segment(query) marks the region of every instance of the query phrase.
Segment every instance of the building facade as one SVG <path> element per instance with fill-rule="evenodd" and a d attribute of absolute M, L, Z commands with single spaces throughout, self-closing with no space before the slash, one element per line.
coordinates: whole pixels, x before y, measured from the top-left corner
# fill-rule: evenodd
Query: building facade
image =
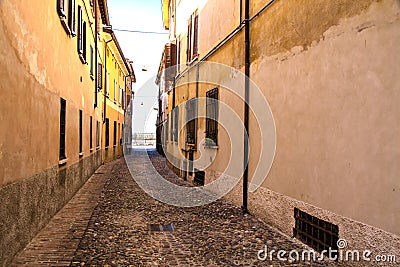
<path fill-rule="evenodd" d="M 3 82 L 0 88 L 0 95 L 3 99 L 0 111 L 0 200 L 2 207 L 0 211 L 0 265 L 7 266 L 13 258 L 46 224 L 55 213 L 59 211 L 102 163 L 121 155 L 121 141 L 124 112 L 132 95 L 131 90 L 134 79 L 133 68 L 125 58 L 110 27 L 106 0 L 62 0 L 30 1 L 28 6 L 24 0 L 8 0 L 0 2 L 0 32 L 2 37 L 0 41 L 1 58 L 0 77 Z M 106 146 L 106 121 L 110 122 L 108 130 L 109 146 Z M 106 79 L 105 69 L 109 75 Z"/>
<path fill-rule="evenodd" d="M 164 24 L 170 35 L 170 47 L 175 47 L 175 52 L 165 50 L 157 80 L 160 90 L 159 121 L 159 143 L 176 173 L 185 179 L 202 184 L 209 184 L 225 174 L 234 147 L 243 159 L 234 166 L 237 173 L 244 173 L 240 182 L 225 198 L 249 211 L 286 234 L 295 237 L 317 250 L 337 246 L 337 239 L 345 239 L 350 249 L 375 248 L 374 252 L 400 254 L 400 212 L 399 153 L 400 111 L 399 106 L 400 78 L 399 56 L 396 51 L 400 44 L 400 6 L 398 1 L 387 0 L 339 1 L 314 2 L 310 1 L 256 1 L 237 0 L 228 2 L 212 0 L 163 0 Z M 241 96 L 248 97 L 250 106 L 262 103 L 252 90 L 246 92 L 246 79 L 238 80 L 243 89 L 236 95 L 222 85 L 235 79 L 235 70 L 227 75 L 209 68 L 210 62 L 227 66 L 249 76 L 268 103 L 274 119 L 273 127 L 261 129 L 253 110 L 248 111 Z M 247 130 L 249 137 L 247 147 L 245 135 L 233 145 L 222 121 L 229 122 L 218 106 L 218 101 L 223 102 L 235 112 Z M 264 149 L 277 140 L 273 163 L 259 188 L 253 186 L 260 165 L 268 164 L 259 160 Z M 261 142 L 266 134 L 271 136 L 266 145 Z M 167 59 L 175 54 L 175 63 L 169 64 Z M 207 83 L 208 77 L 220 84 Z M 247 170 L 243 166 L 248 154 Z M 246 171 L 249 182 L 243 182 Z M 174 72 L 167 69 L 175 64 Z M 198 114 L 208 114 L 206 119 Z M 271 134 L 276 128 L 276 137 Z"/>

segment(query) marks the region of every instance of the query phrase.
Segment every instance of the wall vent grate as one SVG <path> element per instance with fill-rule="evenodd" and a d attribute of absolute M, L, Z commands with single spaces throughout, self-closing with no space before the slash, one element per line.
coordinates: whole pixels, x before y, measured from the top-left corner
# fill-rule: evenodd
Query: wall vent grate
<path fill-rule="evenodd" d="M 195 169 L 194 180 L 194 184 L 202 186 L 204 186 L 205 182 L 205 172 L 203 171 L 201 171 L 197 169 Z"/>
<path fill-rule="evenodd" d="M 295 237 L 319 252 L 325 250 L 339 250 L 337 245 L 339 229 L 338 226 L 331 223 L 318 218 L 307 213 L 297 208 L 294 209 L 295 227 L 293 230 L 294 237 Z M 332 253 L 332 257 L 336 254 Z"/>

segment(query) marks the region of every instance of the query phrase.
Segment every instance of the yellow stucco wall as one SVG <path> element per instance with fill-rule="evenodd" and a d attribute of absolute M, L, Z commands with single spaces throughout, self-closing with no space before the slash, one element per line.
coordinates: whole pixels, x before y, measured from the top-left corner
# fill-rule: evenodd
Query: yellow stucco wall
<path fill-rule="evenodd" d="M 91 78 L 89 64 L 82 64 L 77 52 L 77 37 L 72 37 L 66 33 L 60 21 L 57 11 L 56 1 L 30 1 L 28 9 L 25 1 L 12 0 L 14 1 L 2 1 L 0 6 L 1 14 L 0 20 L 1 42 L 1 60 L 2 64 L 0 76 L 3 82 L 1 86 L 0 94 L 5 103 L 1 106 L 0 155 L 0 185 L 4 185 L 30 176 L 43 170 L 58 164 L 60 96 L 67 100 L 67 108 L 66 121 L 67 125 L 66 144 L 67 167 L 79 160 L 79 110 L 83 110 L 84 117 L 83 132 L 83 151 L 85 156 L 89 155 L 89 116 L 93 117 L 93 134 L 95 138 L 95 121 L 101 121 L 101 108 L 94 109 L 94 82 Z M 89 1 L 76 0 L 76 6 L 81 5 L 83 9 L 83 18 L 87 23 L 87 61 L 89 61 L 90 44 L 94 49 L 94 24 L 89 23 L 94 21 Z"/>

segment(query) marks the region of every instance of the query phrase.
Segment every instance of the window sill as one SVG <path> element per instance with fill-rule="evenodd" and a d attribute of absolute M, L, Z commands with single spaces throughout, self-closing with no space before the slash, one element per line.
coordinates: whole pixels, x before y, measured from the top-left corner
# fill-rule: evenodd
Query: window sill
<path fill-rule="evenodd" d="M 69 161 L 68 160 L 66 157 L 65 159 L 59 160 L 59 161 L 58 165 L 60 166 L 67 165 L 65 164 Z"/>
<path fill-rule="evenodd" d="M 62 16 L 60 16 L 60 20 L 63 27 L 68 35 L 72 35 L 72 33 L 68 25 L 68 23 L 66 17 Z"/>
<path fill-rule="evenodd" d="M 82 63 L 82 64 L 86 64 L 87 63 L 85 58 L 84 58 L 83 54 L 79 53 L 79 57 Z"/>
<path fill-rule="evenodd" d="M 214 149 L 218 150 L 219 148 L 219 146 L 217 145 L 204 145 L 203 144 L 204 148 L 210 149 Z"/>
<path fill-rule="evenodd" d="M 90 74 L 90 77 L 93 81 L 94 79 L 94 78 L 93 74 Z"/>
<path fill-rule="evenodd" d="M 193 58 L 192 57 L 191 61 L 187 62 L 186 65 L 189 66 L 193 64 L 194 62 L 198 60 L 199 56 L 198 54 Z"/>
<path fill-rule="evenodd" d="M 100 150 L 100 146 L 97 146 L 96 149 L 96 151 Z"/>
<path fill-rule="evenodd" d="M 106 148 L 105 146 L 105 150 L 108 150 L 109 149 L 108 145 Z"/>
<path fill-rule="evenodd" d="M 84 152 L 80 152 L 79 155 L 80 158 L 84 156 Z"/>
<path fill-rule="evenodd" d="M 90 148 L 90 152 L 93 152 L 94 151 L 93 148 Z"/>

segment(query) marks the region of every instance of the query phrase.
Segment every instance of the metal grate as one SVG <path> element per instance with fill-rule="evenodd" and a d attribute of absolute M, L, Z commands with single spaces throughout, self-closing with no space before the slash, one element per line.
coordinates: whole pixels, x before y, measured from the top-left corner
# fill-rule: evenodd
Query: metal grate
<path fill-rule="evenodd" d="M 148 230 L 151 232 L 173 232 L 175 230 L 173 224 L 171 223 L 166 225 L 156 224 L 149 224 L 148 226 Z"/>
<path fill-rule="evenodd" d="M 203 171 L 201 171 L 197 169 L 195 169 L 194 182 L 196 184 L 202 186 L 204 186 L 205 182 L 205 172 Z"/>
<path fill-rule="evenodd" d="M 333 250 L 338 250 L 337 244 L 339 231 L 338 226 L 326 221 L 320 219 L 296 208 L 294 209 L 295 227 L 293 231 L 294 236 L 317 251 L 321 252 L 330 248 Z"/>

